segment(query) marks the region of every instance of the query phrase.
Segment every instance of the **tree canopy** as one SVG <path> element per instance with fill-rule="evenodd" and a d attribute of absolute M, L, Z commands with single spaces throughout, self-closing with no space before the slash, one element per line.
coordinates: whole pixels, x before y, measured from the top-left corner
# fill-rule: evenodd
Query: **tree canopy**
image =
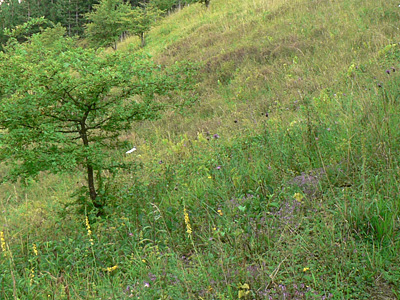
<path fill-rule="evenodd" d="M 95 181 L 96 173 L 101 174 L 102 170 L 115 166 L 115 162 L 110 161 L 110 151 L 121 146 L 119 137 L 134 126 L 135 121 L 155 118 L 158 112 L 166 108 L 159 98 L 184 90 L 190 86 L 191 69 L 186 66 L 167 69 L 155 64 L 147 57 L 133 55 L 128 52 L 107 54 L 95 50 L 76 47 L 72 39 L 63 37 L 59 28 L 47 29 L 41 34 L 33 35 L 28 42 L 19 43 L 13 38 L 3 52 L 0 52 L 0 127 L 3 133 L 0 142 L 0 157 L 11 165 L 10 180 L 22 176 L 34 176 L 43 170 L 55 173 L 65 171 L 76 171 L 77 167 L 81 167 L 85 170 L 87 178 L 87 191 L 94 205 L 100 208 L 103 204 L 99 198 Z"/>

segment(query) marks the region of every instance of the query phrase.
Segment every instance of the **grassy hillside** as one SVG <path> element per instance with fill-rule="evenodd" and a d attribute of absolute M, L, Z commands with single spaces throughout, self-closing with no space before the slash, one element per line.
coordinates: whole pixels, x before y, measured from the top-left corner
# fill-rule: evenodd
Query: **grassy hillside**
<path fill-rule="evenodd" d="M 400 203 L 399 183 L 400 131 L 399 104 L 400 68 L 399 32 L 400 8 L 393 1 L 267 0 L 212 0 L 209 8 L 199 5 L 192 5 L 167 17 L 147 35 L 147 46 L 140 50 L 138 39 L 132 38 L 120 43 L 118 51 L 143 51 L 152 55 L 157 62 L 168 65 L 185 60 L 197 63 L 199 69 L 196 88 L 198 102 L 182 111 L 169 111 L 159 120 L 139 123 L 134 131 L 124 138 L 139 149 L 124 159 L 135 163 L 136 168 L 110 179 L 107 193 L 109 204 L 106 217 L 100 218 L 88 210 L 72 205 L 71 192 L 82 184 L 76 175 L 57 176 L 43 174 L 38 182 L 5 184 L 0 187 L 1 231 L 0 299 L 367 299 L 399 299 Z"/>

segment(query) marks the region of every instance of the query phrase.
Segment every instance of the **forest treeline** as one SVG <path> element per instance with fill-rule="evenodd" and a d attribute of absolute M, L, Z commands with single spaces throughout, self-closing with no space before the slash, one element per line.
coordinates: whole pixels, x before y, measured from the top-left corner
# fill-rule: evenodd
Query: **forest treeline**
<path fill-rule="evenodd" d="M 108 11 L 113 10 L 117 10 L 121 7 L 140 8 L 152 7 L 157 9 L 160 15 L 167 14 L 176 9 L 189 4 L 197 2 L 202 2 L 208 6 L 210 0 L 115 0 L 109 1 L 87 0 L 0 0 L 0 46 L 4 45 L 8 40 L 7 29 L 11 30 L 27 22 L 33 18 L 40 18 L 42 17 L 50 23 L 55 24 L 59 23 L 66 28 L 66 33 L 70 36 L 85 36 L 86 25 L 91 22 L 89 15 L 96 9 L 96 5 L 100 5 L 103 2 L 108 2 Z M 110 14 L 105 18 L 112 19 L 112 14 Z"/>

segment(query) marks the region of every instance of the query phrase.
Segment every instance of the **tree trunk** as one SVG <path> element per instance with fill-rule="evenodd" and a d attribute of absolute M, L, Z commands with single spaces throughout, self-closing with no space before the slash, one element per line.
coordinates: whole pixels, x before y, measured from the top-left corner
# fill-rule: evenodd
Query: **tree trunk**
<path fill-rule="evenodd" d="M 144 33 L 142 33 L 140 34 L 141 42 L 141 47 L 143 48 L 145 45 L 145 38 Z"/>
<path fill-rule="evenodd" d="M 69 0 L 68 3 L 68 36 L 72 36 L 71 31 L 71 25 L 72 27 L 71 22 L 71 0 Z"/>
<path fill-rule="evenodd" d="M 94 205 L 97 207 L 95 201 L 97 197 L 97 193 L 95 188 L 94 177 L 94 171 L 92 166 L 87 160 L 87 178 L 88 182 L 89 190 L 90 197 Z"/>
<path fill-rule="evenodd" d="M 78 1 L 76 1 L 75 6 L 75 25 L 77 29 L 75 30 L 75 34 L 76 33 L 79 27 L 79 10 Z"/>
<path fill-rule="evenodd" d="M 87 178 L 87 180 L 89 191 L 90 198 L 93 204 L 96 208 L 102 208 L 102 205 L 96 202 L 97 194 L 95 186 L 94 177 L 94 170 L 92 164 L 89 160 L 87 156 L 86 158 Z M 89 147 L 89 141 L 87 135 L 87 130 L 86 126 L 84 122 L 82 122 L 80 128 L 80 136 L 85 147 Z"/>

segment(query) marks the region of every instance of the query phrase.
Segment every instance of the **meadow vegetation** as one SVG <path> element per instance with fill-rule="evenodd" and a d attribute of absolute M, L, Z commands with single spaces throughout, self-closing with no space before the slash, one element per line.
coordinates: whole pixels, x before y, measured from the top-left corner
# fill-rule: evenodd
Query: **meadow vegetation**
<path fill-rule="evenodd" d="M 0 187 L 0 299 L 396 299 L 400 299 L 400 190 L 400 117 L 400 30 L 400 9 L 393 1 L 349 0 L 336 1 L 324 0 L 212 0 L 208 8 L 196 3 L 168 16 L 147 34 L 145 48 L 138 37 L 131 37 L 118 45 L 117 51 L 152 55 L 156 64 L 172 66 L 177 62 L 188 61 L 197 66 L 195 91 L 198 102 L 165 111 L 160 119 L 139 121 L 122 138 L 127 148 L 110 149 L 109 156 L 127 163 L 131 167 L 112 174 L 104 172 L 104 212 L 100 217 L 94 208 L 83 205 L 83 200 L 71 197 L 72 192 L 82 187 L 85 169 L 62 175 L 42 173 L 36 178 L 4 183 Z M 132 146 L 136 146 L 136 152 L 124 154 Z M 1 166 L 1 173 L 6 174 L 8 166 Z"/>

